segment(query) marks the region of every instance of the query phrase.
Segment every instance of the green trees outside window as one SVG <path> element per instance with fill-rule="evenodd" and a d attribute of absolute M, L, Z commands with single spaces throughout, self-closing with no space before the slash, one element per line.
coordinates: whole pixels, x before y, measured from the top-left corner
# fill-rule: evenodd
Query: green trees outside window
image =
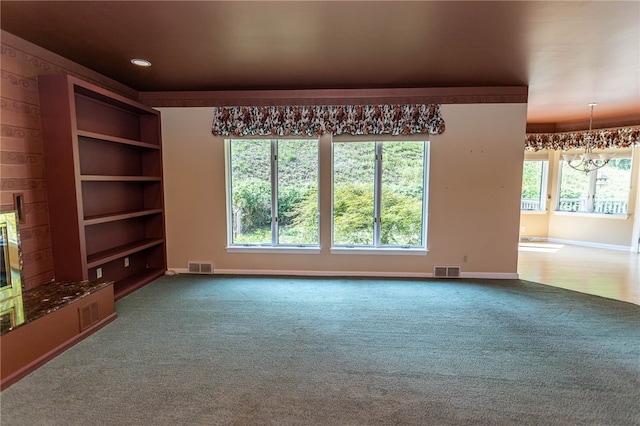
<path fill-rule="evenodd" d="M 524 161 L 521 200 L 521 210 L 537 211 L 546 209 L 546 194 L 548 167 L 548 162 L 539 160 L 528 161 Z"/>
<path fill-rule="evenodd" d="M 333 144 L 333 242 L 334 246 L 407 247 L 425 247 L 426 184 L 427 144 L 423 142 L 338 142 Z"/>
<path fill-rule="evenodd" d="M 363 142 L 359 143 L 333 143 L 333 245 L 374 245 L 374 228 L 375 206 L 374 200 L 375 190 L 375 142 Z"/>
<path fill-rule="evenodd" d="M 319 245 L 318 205 L 318 141 L 306 139 L 296 140 L 233 139 L 228 141 L 230 209 L 230 244 L 246 245 Z"/>
<path fill-rule="evenodd" d="M 332 218 L 334 246 L 395 247 L 425 247 L 427 142 L 333 142 L 333 204 Z M 229 242 L 231 246 L 319 246 L 319 148 L 317 139 L 229 139 L 227 143 Z"/>
<path fill-rule="evenodd" d="M 561 167 L 560 192 L 558 204 L 558 211 L 615 214 L 626 214 L 628 209 L 628 202 L 631 174 L 631 158 L 614 158 L 605 166 L 600 169 L 587 173 L 575 170 L 563 163 Z"/>

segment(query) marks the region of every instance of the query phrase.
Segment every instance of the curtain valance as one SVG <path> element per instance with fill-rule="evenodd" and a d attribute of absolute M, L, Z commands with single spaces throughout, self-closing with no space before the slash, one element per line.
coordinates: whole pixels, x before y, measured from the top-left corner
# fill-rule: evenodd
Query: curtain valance
<path fill-rule="evenodd" d="M 414 105 L 347 105 L 329 106 L 325 105 L 309 106 L 215 107 L 212 132 L 216 136 L 246 136 L 297 135 L 314 136 L 328 133 L 336 135 L 345 134 L 360 135 L 375 134 L 404 135 L 420 133 L 439 134 L 444 133 L 445 123 L 441 116 L 439 104 L 416 104 Z"/>
<path fill-rule="evenodd" d="M 585 140 L 588 135 L 592 135 L 595 145 L 598 149 L 611 148 L 624 148 L 629 147 L 640 142 L 640 127 L 626 127 L 624 128 L 589 131 L 570 132 L 564 133 L 527 134 L 525 141 L 525 149 L 529 151 L 537 151 L 546 149 L 553 150 L 565 150 L 583 148 L 585 147 Z"/>

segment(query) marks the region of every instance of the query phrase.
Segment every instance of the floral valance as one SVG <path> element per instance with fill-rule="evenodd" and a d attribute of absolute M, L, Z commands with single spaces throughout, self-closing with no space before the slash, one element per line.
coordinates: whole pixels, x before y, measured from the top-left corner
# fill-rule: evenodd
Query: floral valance
<path fill-rule="evenodd" d="M 378 135 L 376 134 L 404 135 L 420 133 L 439 134 L 444 133 L 445 125 L 441 116 L 439 104 L 417 104 L 413 105 L 347 105 L 329 106 L 325 105 L 309 106 L 215 107 L 212 131 L 214 135 L 225 136 L 245 136 L 298 135 L 313 136 L 327 134 Z"/>
<path fill-rule="evenodd" d="M 537 151 L 546 149 L 553 150 L 566 150 L 584 148 L 586 143 L 585 140 L 588 136 L 592 137 L 595 145 L 598 149 L 611 148 L 626 148 L 631 146 L 640 142 L 640 127 L 624 127 L 626 128 L 610 129 L 605 130 L 583 131 L 566 133 L 526 134 L 525 149 L 529 151 Z"/>

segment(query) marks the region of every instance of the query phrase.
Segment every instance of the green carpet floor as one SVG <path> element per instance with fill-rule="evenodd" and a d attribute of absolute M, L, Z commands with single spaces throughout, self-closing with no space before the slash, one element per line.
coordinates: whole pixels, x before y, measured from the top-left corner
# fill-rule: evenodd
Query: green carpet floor
<path fill-rule="evenodd" d="M 1 425 L 471 425 L 640 425 L 640 306 L 517 280 L 490 280 L 430 281 L 215 277 L 182 275 L 162 278 L 116 303 L 118 319 L 1 393 Z"/>

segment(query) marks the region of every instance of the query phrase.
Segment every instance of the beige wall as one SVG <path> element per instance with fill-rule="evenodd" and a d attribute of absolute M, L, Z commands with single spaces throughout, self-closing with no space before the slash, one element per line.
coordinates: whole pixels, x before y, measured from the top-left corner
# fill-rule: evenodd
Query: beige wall
<path fill-rule="evenodd" d="M 563 152 L 544 152 L 524 155 L 528 159 L 539 159 L 544 158 L 549 160 L 548 194 L 551 196 L 547 203 L 547 211 L 543 213 L 521 213 L 520 237 L 539 237 L 553 241 L 560 241 L 580 244 L 623 249 L 630 249 L 632 244 L 633 236 L 640 163 L 638 150 L 626 149 L 614 149 L 609 152 L 632 155 L 632 171 L 628 217 L 563 213 L 554 212 L 557 204 L 559 173 L 559 165 Z"/>
<path fill-rule="evenodd" d="M 526 122 L 526 104 L 475 104 L 471 105 L 442 105 L 442 113 L 447 126 L 444 134 L 431 136 L 428 241 L 429 254 L 425 255 L 388 255 L 330 254 L 330 191 L 330 136 L 321 138 L 321 250 L 319 254 L 245 253 L 226 253 L 225 165 L 223 139 L 211 135 L 212 108 L 159 108 L 162 113 L 168 268 L 180 271 L 186 269 L 188 261 L 213 261 L 216 272 L 237 273 L 276 273 L 322 275 L 371 275 L 430 276 L 434 265 L 460 265 L 465 276 L 513 277 L 517 271 L 517 247 L 519 224 L 519 207 L 523 154 L 522 143 Z"/>
<path fill-rule="evenodd" d="M 523 239 L 544 239 L 548 238 L 549 218 L 548 210 L 544 212 L 537 212 L 533 213 L 529 212 L 525 212 L 521 213 L 520 230 L 520 237 Z"/>

